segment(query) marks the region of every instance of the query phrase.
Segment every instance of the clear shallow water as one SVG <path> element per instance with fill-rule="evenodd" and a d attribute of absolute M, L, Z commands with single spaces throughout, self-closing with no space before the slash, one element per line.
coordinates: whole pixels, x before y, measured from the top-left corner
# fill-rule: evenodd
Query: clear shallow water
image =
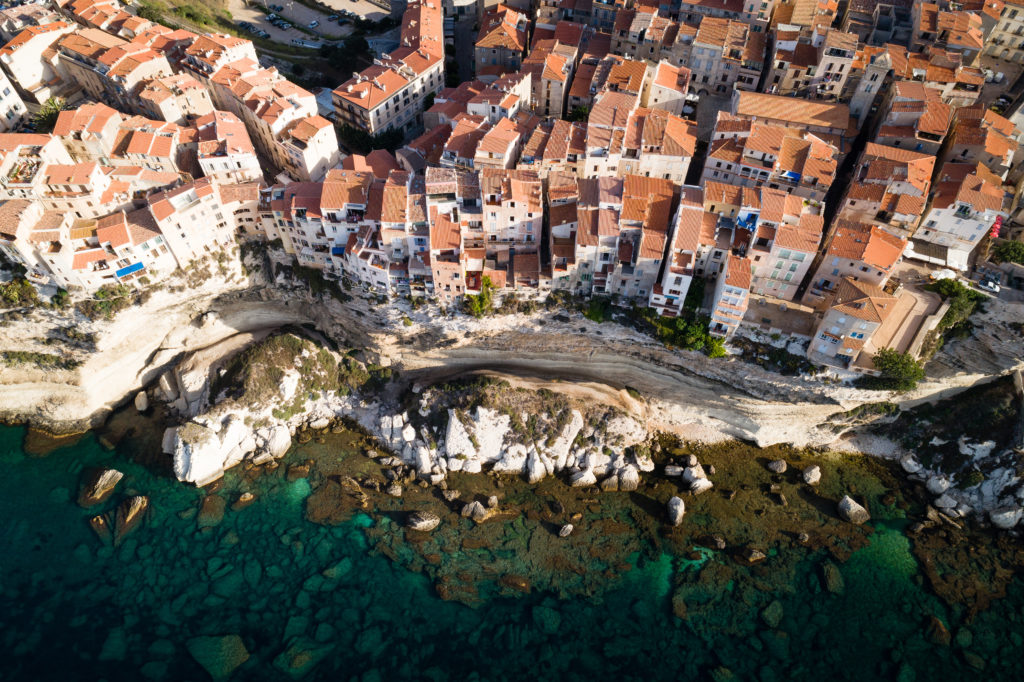
<path fill-rule="evenodd" d="M 790 680 L 815 679 L 961 679 L 1018 680 L 1024 597 L 1018 580 L 1009 595 L 961 631 L 960 608 L 948 608 L 925 589 L 907 540 L 897 525 L 879 525 L 870 545 L 841 565 L 843 595 L 824 590 L 818 560 L 801 561 L 783 590 L 772 579 L 772 558 L 750 571 L 736 572 L 732 560 L 708 549 L 685 556 L 633 554 L 621 580 L 589 598 L 561 600 L 536 592 L 516 598 L 489 596 L 477 609 L 441 600 L 428 580 L 372 552 L 364 528 L 384 522 L 362 514 L 337 527 L 318 526 L 302 519 L 308 481 L 287 482 L 283 474 L 262 476 L 253 486 L 259 501 L 244 510 L 228 513 L 216 528 L 198 530 L 195 512 L 204 493 L 159 476 L 120 453 L 103 450 L 91 436 L 45 457 L 29 457 L 22 451 L 23 428 L 0 428 L 0 647 L 4 651 L 0 680 L 210 680 L 185 645 L 194 636 L 238 634 L 252 656 L 233 675 L 234 680 L 287 680 L 285 656 L 308 672 L 305 679 L 358 680 L 713 679 Z M 87 525 L 87 518 L 132 492 L 151 496 L 152 508 L 145 523 L 117 549 L 104 547 Z M 83 511 L 74 504 L 81 469 L 96 465 L 115 467 L 126 473 L 113 499 L 101 508 Z M 955 642 L 938 646 L 925 636 L 925 620 L 934 614 L 950 626 Z M 782 614 L 775 629 L 767 627 L 759 611 L 771 598 L 780 602 Z M 671 601 L 676 590 L 685 595 L 689 620 L 674 617 Z M 228 472 L 224 494 L 230 501 L 243 484 L 238 473 Z M 965 651 L 985 661 L 984 674 L 966 664 Z M 312 455 L 302 448 L 289 459 Z"/>

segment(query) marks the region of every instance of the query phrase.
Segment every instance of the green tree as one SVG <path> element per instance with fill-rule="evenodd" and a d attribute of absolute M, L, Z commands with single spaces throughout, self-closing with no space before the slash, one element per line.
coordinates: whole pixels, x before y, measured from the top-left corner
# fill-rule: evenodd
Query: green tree
<path fill-rule="evenodd" d="M 994 248 L 993 253 L 993 258 L 997 263 L 1010 262 L 1020 264 L 1024 264 L 1024 242 L 1012 241 L 1003 241 Z"/>
<path fill-rule="evenodd" d="M 566 117 L 566 120 L 573 122 L 585 122 L 588 120 L 590 109 L 588 106 L 575 107 Z"/>
<path fill-rule="evenodd" d="M 877 377 L 865 377 L 864 385 L 871 388 L 905 391 L 912 390 L 925 376 L 924 370 L 919 362 L 906 352 L 902 353 L 890 348 L 883 348 L 876 352 L 872 359 L 875 367 L 881 374 Z"/>
<path fill-rule="evenodd" d="M 480 318 L 492 311 L 493 303 L 493 287 L 491 279 L 487 276 L 483 276 L 481 284 L 480 293 L 476 295 L 471 295 L 467 294 L 464 298 L 464 308 L 467 313 L 476 318 Z"/>
<path fill-rule="evenodd" d="M 44 102 L 39 111 L 32 119 L 38 133 L 51 133 L 55 126 L 59 114 L 67 108 L 65 100 L 61 98 L 51 97 Z"/>

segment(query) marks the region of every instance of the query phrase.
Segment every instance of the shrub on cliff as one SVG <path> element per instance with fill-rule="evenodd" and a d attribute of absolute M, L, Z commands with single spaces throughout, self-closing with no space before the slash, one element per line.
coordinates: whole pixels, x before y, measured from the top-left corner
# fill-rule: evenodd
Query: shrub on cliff
<path fill-rule="evenodd" d="M 0 299 L 5 307 L 19 307 L 36 305 L 39 299 L 38 294 L 34 286 L 27 280 L 22 277 L 16 277 L 8 282 L 0 283 Z"/>
<path fill-rule="evenodd" d="M 890 348 L 884 348 L 875 353 L 873 360 L 876 369 L 880 372 L 879 376 L 864 377 L 858 382 L 862 387 L 878 390 L 908 391 L 914 389 L 925 376 L 924 370 L 920 363 L 907 353 L 902 353 Z"/>

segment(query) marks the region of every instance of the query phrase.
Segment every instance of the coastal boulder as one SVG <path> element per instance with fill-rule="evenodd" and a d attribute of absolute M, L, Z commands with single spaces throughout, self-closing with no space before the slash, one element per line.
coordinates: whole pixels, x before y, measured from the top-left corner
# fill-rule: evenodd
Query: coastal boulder
<path fill-rule="evenodd" d="M 821 479 L 821 468 L 817 465 L 810 465 L 802 471 L 802 476 L 805 483 L 809 485 L 817 485 Z"/>
<path fill-rule="evenodd" d="M 576 488 L 588 487 L 597 484 L 597 479 L 593 471 L 589 469 L 575 472 L 570 476 L 570 486 Z"/>
<path fill-rule="evenodd" d="M 838 504 L 838 510 L 840 517 L 849 522 L 859 525 L 864 523 L 870 519 L 870 515 L 866 508 L 865 508 L 852 499 L 849 495 L 842 497 Z"/>
<path fill-rule="evenodd" d="M 480 501 L 473 501 L 465 505 L 460 513 L 462 517 L 471 519 L 478 524 L 485 522 L 495 514 L 496 510 L 487 508 Z"/>
<path fill-rule="evenodd" d="M 989 516 L 991 521 L 996 528 L 1007 530 L 1012 528 L 1018 524 L 1024 516 L 1024 509 L 1017 507 L 1004 507 L 1006 506 L 991 510 Z"/>
<path fill-rule="evenodd" d="M 679 526 L 682 522 L 685 512 L 685 504 L 683 500 L 677 496 L 673 496 L 668 502 L 667 506 L 669 522 L 674 526 Z"/>
<path fill-rule="evenodd" d="M 771 461 L 767 464 L 767 469 L 773 473 L 781 474 L 786 472 L 788 466 L 785 460 L 780 459 Z"/>
<path fill-rule="evenodd" d="M 931 476 L 926 483 L 926 486 L 929 492 L 934 495 L 941 495 L 947 491 L 950 486 L 950 482 L 948 478 L 944 476 Z"/>
<path fill-rule="evenodd" d="M 702 466 L 699 463 L 692 466 L 689 466 L 684 469 L 682 473 L 682 477 L 683 481 L 691 485 L 698 480 L 702 480 L 707 478 L 706 474 Z"/>
<path fill-rule="evenodd" d="M 142 520 L 149 506 L 149 497 L 139 495 L 127 498 L 118 505 L 115 514 L 113 541 L 115 546 L 119 545 L 124 538 L 137 527 Z"/>
<path fill-rule="evenodd" d="M 706 478 L 702 478 L 693 481 L 690 486 L 690 491 L 695 495 L 697 495 L 707 491 L 713 488 L 713 483 Z"/>
<path fill-rule="evenodd" d="M 440 523 L 441 519 L 437 514 L 429 511 L 415 511 L 410 514 L 407 520 L 406 524 L 409 529 L 422 532 L 428 532 L 434 530 Z"/>
<path fill-rule="evenodd" d="M 920 472 L 923 468 L 913 455 L 906 455 L 900 459 L 900 464 L 906 473 L 913 474 Z"/>
<path fill-rule="evenodd" d="M 287 426 L 282 425 L 278 425 L 271 428 L 267 438 L 266 450 L 273 458 L 277 459 L 283 457 L 291 447 L 291 435 Z"/>
<path fill-rule="evenodd" d="M 87 472 L 83 477 L 78 497 L 78 505 L 85 508 L 97 505 L 107 500 L 113 492 L 115 487 L 123 477 L 123 473 L 114 469 L 94 469 Z"/>
<path fill-rule="evenodd" d="M 640 477 L 637 468 L 632 465 L 628 465 L 619 472 L 619 490 L 626 491 L 635 491 L 639 487 Z"/>

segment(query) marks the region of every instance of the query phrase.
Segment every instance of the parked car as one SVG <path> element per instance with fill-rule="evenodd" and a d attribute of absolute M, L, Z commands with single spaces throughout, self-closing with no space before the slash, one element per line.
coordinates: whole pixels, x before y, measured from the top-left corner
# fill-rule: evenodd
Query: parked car
<path fill-rule="evenodd" d="M 281 5 L 269 5 L 269 9 L 270 9 L 276 12 L 281 12 L 285 8 Z"/>
<path fill-rule="evenodd" d="M 319 26 L 319 22 L 318 20 L 314 20 L 310 22 L 309 21 L 308 28 L 313 29 L 317 28 Z"/>
<path fill-rule="evenodd" d="M 274 22 L 275 21 L 279 19 L 277 15 L 272 13 L 267 16 L 268 21 Z"/>
<path fill-rule="evenodd" d="M 336 21 L 339 19 L 339 15 L 335 14 L 333 14 L 328 17 L 328 21 Z"/>
<path fill-rule="evenodd" d="M 983 279 L 979 282 L 978 286 L 983 289 L 992 293 L 997 294 L 999 293 L 1001 289 L 999 284 L 994 281 L 990 279 Z"/>

